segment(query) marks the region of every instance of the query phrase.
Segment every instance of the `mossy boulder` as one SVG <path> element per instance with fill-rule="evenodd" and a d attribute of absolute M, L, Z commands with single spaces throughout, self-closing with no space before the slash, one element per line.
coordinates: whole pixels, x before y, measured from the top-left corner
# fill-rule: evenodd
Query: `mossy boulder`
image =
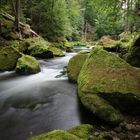
<path fill-rule="evenodd" d="M 111 51 L 112 52 L 116 52 L 118 48 L 116 46 L 116 41 L 110 38 L 112 37 L 108 36 L 104 36 L 99 40 L 98 44 L 99 42 L 99 45 L 102 45 L 104 50 Z"/>
<path fill-rule="evenodd" d="M 26 55 L 23 55 L 22 57 L 18 59 L 16 67 L 16 72 L 20 74 L 34 74 L 40 72 L 40 68 L 38 62 L 34 57 Z"/>
<path fill-rule="evenodd" d="M 49 42 L 47 42 L 41 38 L 35 37 L 36 38 L 31 38 L 26 40 L 26 45 L 28 46 L 28 50 L 29 52 L 28 53 L 32 56 L 40 58 L 53 58 L 54 57 L 53 53 L 49 50 L 49 44 L 50 46 Z"/>
<path fill-rule="evenodd" d="M 68 62 L 67 72 L 69 81 L 73 82 L 77 82 L 78 77 L 82 67 L 89 53 L 80 53 L 70 59 L 69 64 Z"/>
<path fill-rule="evenodd" d="M 30 138 L 29 140 L 88 140 L 92 134 L 93 130 L 93 126 L 87 124 L 83 124 L 83 125 L 78 126 L 71 129 L 67 131 L 61 130 L 55 130 L 51 132 L 42 134 L 41 135 Z"/>
<path fill-rule="evenodd" d="M 54 131 L 47 133 L 45 133 L 39 136 L 33 137 L 30 139 L 28 140 L 83 140 L 78 137 L 65 131 L 61 130 L 54 130 Z"/>
<path fill-rule="evenodd" d="M 4 71 L 13 70 L 15 68 L 18 58 L 22 56 L 21 55 L 19 51 L 18 52 L 15 48 L 8 46 L 6 47 L 0 48 L 0 71 Z"/>
<path fill-rule="evenodd" d="M 35 38 L 31 38 L 26 40 L 26 43 L 28 47 L 29 54 L 35 57 L 42 58 L 53 58 L 55 56 L 64 56 L 64 55 L 63 51 L 57 48 L 53 47 L 52 47 L 51 43 L 48 42 L 41 38 L 37 37 Z"/>
<path fill-rule="evenodd" d="M 132 33 L 128 32 L 123 32 L 120 36 L 120 40 L 117 41 L 116 46 L 118 48 L 119 48 L 120 57 L 124 58 L 125 60 L 127 53 L 129 53 L 131 51 L 139 35 L 137 32 Z"/>
<path fill-rule="evenodd" d="M 139 87 L 140 81 L 140 69 L 137 69 L 131 66 L 122 59 L 104 50 L 100 49 L 96 48 L 98 49 L 93 50 L 87 58 L 80 72 L 78 79 L 78 94 L 81 100 L 81 101 L 86 108 L 90 110 L 98 117 L 102 120 L 106 121 L 110 123 L 115 124 L 119 123 L 122 119 L 122 116 L 120 112 L 130 113 L 136 113 L 140 112 L 140 85 Z"/>
<path fill-rule="evenodd" d="M 61 49 L 54 47 L 49 47 L 49 51 L 53 52 L 53 55 L 57 57 L 61 57 L 66 55 L 64 53 Z"/>

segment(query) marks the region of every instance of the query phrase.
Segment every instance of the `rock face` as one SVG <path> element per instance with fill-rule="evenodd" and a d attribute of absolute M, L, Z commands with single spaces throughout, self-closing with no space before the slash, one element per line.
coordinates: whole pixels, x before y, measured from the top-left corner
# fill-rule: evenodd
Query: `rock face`
<path fill-rule="evenodd" d="M 23 55 L 20 59 L 19 57 L 16 67 L 16 72 L 20 74 L 25 74 L 23 75 L 28 74 L 34 74 L 40 72 L 40 68 L 38 63 L 36 59 L 33 57 L 27 55 Z"/>
<path fill-rule="evenodd" d="M 85 61 L 89 53 L 79 53 L 79 54 L 70 59 L 69 63 L 68 64 L 67 70 L 69 81 L 73 82 L 77 82 L 78 76 Z"/>
<path fill-rule="evenodd" d="M 122 112 L 133 113 L 131 112 L 136 113 L 140 112 L 140 69 L 137 69 L 131 66 L 123 60 L 116 56 L 103 50 L 99 49 L 94 49 L 91 53 L 86 60 L 80 72 L 78 79 L 78 94 L 81 100 L 81 101 L 86 108 L 90 110 L 97 116 L 101 119 L 111 123 L 115 124 L 119 123 L 122 119 L 121 113 L 117 110 L 119 110 Z"/>
<path fill-rule="evenodd" d="M 22 56 L 21 55 L 15 48 L 11 47 L 7 46 L 9 47 L 6 47 L 0 48 L 0 71 L 6 71 L 14 69 L 16 65 L 18 58 Z"/>
<path fill-rule="evenodd" d="M 51 132 L 42 134 L 38 136 L 30 138 L 29 140 L 88 140 L 90 136 L 91 135 L 93 130 L 93 126 L 89 125 L 88 125 L 84 124 L 86 125 L 81 125 L 77 127 L 73 128 L 72 129 L 67 131 L 59 130 L 55 130 Z"/>

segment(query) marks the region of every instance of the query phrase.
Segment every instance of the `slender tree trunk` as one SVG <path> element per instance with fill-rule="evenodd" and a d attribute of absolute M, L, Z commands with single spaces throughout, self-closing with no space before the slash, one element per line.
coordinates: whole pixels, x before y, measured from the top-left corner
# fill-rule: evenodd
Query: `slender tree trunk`
<path fill-rule="evenodd" d="M 15 7 L 16 14 L 15 15 L 15 22 L 16 30 L 19 34 L 20 32 L 19 22 L 20 20 L 20 0 L 16 0 Z"/>
<path fill-rule="evenodd" d="M 129 8 L 130 0 L 126 0 L 126 7 L 127 5 L 126 9 L 125 22 L 125 32 L 129 31 Z"/>

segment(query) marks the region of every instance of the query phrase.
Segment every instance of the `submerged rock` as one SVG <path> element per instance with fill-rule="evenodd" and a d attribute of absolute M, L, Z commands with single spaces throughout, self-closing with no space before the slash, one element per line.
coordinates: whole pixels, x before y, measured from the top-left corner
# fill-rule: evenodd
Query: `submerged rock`
<path fill-rule="evenodd" d="M 21 55 L 19 52 L 19 50 L 18 52 L 15 48 L 8 46 L 6 47 L 0 48 L 0 71 L 4 71 L 13 70 L 15 68 L 18 58 L 22 56 Z"/>
<path fill-rule="evenodd" d="M 83 104 L 86 108 L 90 110 L 97 116 L 101 119 L 116 125 L 118 123 L 122 120 L 122 116 L 121 114 L 118 110 L 122 112 L 132 113 L 139 113 L 140 111 L 140 85 L 139 87 L 140 81 L 140 69 L 137 69 L 131 66 L 123 60 L 120 58 L 110 53 L 100 49 L 96 49 L 91 52 L 91 53 L 86 60 L 80 72 L 78 79 L 78 94 Z"/>
<path fill-rule="evenodd" d="M 80 53 L 78 54 L 72 58 L 70 60 L 68 64 L 67 70 L 69 81 L 73 82 L 77 82 L 78 77 L 82 67 L 89 53 Z"/>
<path fill-rule="evenodd" d="M 40 72 L 40 69 L 39 64 L 35 58 L 31 56 L 25 55 L 23 55 L 20 59 L 19 57 L 16 67 L 16 72 L 20 74 L 34 74 Z"/>
<path fill-rule="evenodd" d="M 81 125 L 73 128 L 67 131 L 61 130 L 55 130 L 51 132 L 42 134 L 41 135 L 30 138 L 29 140 L 87 140 L 89 139 L 91 135 L 93 130 L 93 126 L 86 124 L 85 125 Z"/>

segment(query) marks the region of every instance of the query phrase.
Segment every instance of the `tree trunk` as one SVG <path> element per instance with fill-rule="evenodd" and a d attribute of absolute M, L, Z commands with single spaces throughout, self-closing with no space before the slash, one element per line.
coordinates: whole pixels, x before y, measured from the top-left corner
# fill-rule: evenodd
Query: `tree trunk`
<path fill-rule="evenodd" d="M 129 5 L 130 7 L 129 3 L 130 5 L 130 0 L 126 0 L 126 7 L 127 5 L 126 9 L 125 22 L 125 32 L 129 31 Z"/>
<path fill-rule="evenodd" d="M 19 34 L 20 32 L 19 22 L 20 20 L 20 0 L 16 0 L 15 7 L 15 13 L 16 11 L 15 16 L 15 22 L 16 30 Z"/>

